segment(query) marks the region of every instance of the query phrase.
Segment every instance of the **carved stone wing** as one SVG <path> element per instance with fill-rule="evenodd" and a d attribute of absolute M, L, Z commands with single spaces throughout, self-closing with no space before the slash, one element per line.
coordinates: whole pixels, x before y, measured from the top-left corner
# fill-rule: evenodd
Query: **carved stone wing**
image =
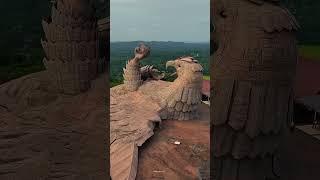
<path fill-rule="evenodd" d="M 157 80 L 163 79 L 165 75 L 164 73 L 159 71 L 159 70 L 155 68 L 151 65 L 147 65 L 145 66 L 144 66 L 140 68 L 141 76 L 142 79 L 145 80 L 149 78 Z"/>
<path fill-rule="evenodd" d="M 278 147 L 281 142 L 281 138 L 286 128 L 287 123 L 291 116 L 292 110 L 289 105 L 293 103 L 292 89 L 288 86 L 281 86 L 271 83 L 257 83 L 246 81 L 224 80 L 216 80 L 214 83 L 216 88 L 212 92 L 212 104 L 213 108 L 212 113 L 213 125 L 213 151 L 216 156 L 221 157 L 225 156 L 232 157 L 229 161 L 234 161 L 242 159 L 254 159 L 261 158 L 267 163 L 272 160 L 272 155 L 276 153 Z M 257 167 L 257 169 L 265 169 L 265 174 L 274 170 L 270 165 L 265 167 Z M 240 168 L 249 168 L 241 164 Z M 229 163 L 235 166 L 235 162 Z M 263 166 L 263 163 L 258 164 Z M 240 170 L 244 172 L 245 170 Z"/>
<path fill-rule="evenodd" d="M 192 119 L 197 117 L 197 107 L 201 101 L 201 94 L 200 90 L 192 88 L 181 88 L 175 90 L 173 89 L 171 94 L 168 98 L 167 96 L 166 103 L 165 101 L 166 107 L 160 112 L 162 120 L 163 119 L 187 120 Z"/>
<path fill-rule="evenodd" d="M 288 10 L 277 6 L 273 6 L 266 10 L 264 10 L 263 14 L 261 17 L 261 26 L 266 32 L 271 33 L 277 31 L 279 32 L 283 30 L 292 31 L 297 31 L 300 27 L 300 26 L 295 18 Z"/>
<path fill-rule="evenodd" d="M 135 92 L 126 93 L 125 87 L 120 85 L 111 89 L 110 96 L 110 148 L 111 170 L 112 179 L 135 179 L 137 169 L 138 153 L 138 146 L 140 146 L 149 138 L 153 135 L 154 122 L 160 122 L 160 118 L 157 114 L 158 105 L 141 93 Z"/>

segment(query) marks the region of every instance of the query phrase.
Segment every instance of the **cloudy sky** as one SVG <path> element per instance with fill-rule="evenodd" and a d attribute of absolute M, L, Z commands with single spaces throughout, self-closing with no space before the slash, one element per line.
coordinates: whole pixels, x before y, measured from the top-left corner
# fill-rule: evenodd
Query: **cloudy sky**
<path fill-rule="evenodd" d="M 138 40 L 147 41 L 168 41 L 191 42 L 209 42 L 210 32 L 209 20 L 210 8 L 209 10 L 210 0 L 110 0 L 111 26 L 111 42 L 120 41 L 134 41 Z"/>

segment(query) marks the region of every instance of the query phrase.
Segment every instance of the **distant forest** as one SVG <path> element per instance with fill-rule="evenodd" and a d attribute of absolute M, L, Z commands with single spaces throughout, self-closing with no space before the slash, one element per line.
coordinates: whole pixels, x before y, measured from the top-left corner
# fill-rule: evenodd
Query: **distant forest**
<path fill-rule="evenodd" d="M 0 47 L 1 51 L 0 56 L 0 83 L 19 77 L 26 74 L 42 70 L 44 69 L 42 61 L 44 55 L 41 47 L 40 40 L 43 35 L 43 31 L 41 25 L 41 21 L 42 17 L 49 16 L 50 12 L 51 0 L 27 0 L 11 1 L 1 1 L 0 12 L 0 19 L 1 23 L 0 32 Z M 314 0 L 282 0 L 285 4 L 293 13 L 297 18 L 302 28 L 298 35 L 298 37 L 300 44 L 309 45 L 320 45 L 320 1 Z M 108 16 L 109 12 L 109 8 L 101 6 L 101 0 L 97 0 L 97 17 Z"/>
<path fill-rule="evenodd" d="M 143 42 L 151 47 L 151 52 L 149 57 L 141 61 L 141 65 L 154 65 L 154 67 L 161 71 L 166 71 L 166 70 L 165 65 L 168 60 L 173 60 L 182 56 L 192 56 L 199 61 L 199 63 L 203 66 L 205 75 L 209 75 L 209 69 L 210 43 L 194 43 L 172 42 L 164 42 L 154 41 L 152 42 Z M 127 61 L 134 56 L 134 48 L 141 42 L 137 41 L 131 42 L 112 42 L 110 49 L 110 81 L 112 86 L 119 84 L 123 82 L 123 78 L 122 76 L 123 72 L 122 68 L 125 67 Z M 165 76 L 166 80 L 172 80 L 173 77 L 169 76 L 170 70 L 166 72 L 169 72 L 168 76 Z M 175 70 L 171 69 L 171 72 Z"/>

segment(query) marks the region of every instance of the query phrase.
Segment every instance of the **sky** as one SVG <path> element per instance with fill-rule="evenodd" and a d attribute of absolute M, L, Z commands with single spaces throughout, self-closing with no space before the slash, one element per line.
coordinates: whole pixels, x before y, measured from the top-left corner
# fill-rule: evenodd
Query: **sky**
<path fill-rule="evenodd" d="M 124 41 L 165 41 L 188 42 L 209 42 L 210 34 L 210 0 L 111 0 L 110 3 L 111 38 L 111 42 Z"/>

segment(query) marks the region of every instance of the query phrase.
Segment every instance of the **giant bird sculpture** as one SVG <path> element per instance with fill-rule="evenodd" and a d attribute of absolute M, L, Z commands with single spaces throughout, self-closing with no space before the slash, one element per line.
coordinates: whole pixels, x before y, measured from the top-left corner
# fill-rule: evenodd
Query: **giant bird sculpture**
<path fill-rule="evenodd" d="M 152 96 L 157 99 L 157 103 L 161 106 L 161 110 L 159 112 L 162 119 L 172 119 L 187 120 L 195 118 L 197 106 L 201 100 L 201 90 L 203 74 L 203 68 L 198 62 L 198 61 L 191 57 L 182 57 L 173 61 L 169 61 L 166 63 L 166 67 L 172 66 L 176 69 L 176 73 L 178 77 L 173 83 L 166 82 L 166 87 L 157 89 L 156 91 L 152 91 Z M 135 49 L 135 57 L 129 61 L 124 69 L 124 85 L 128 91 L 135 91 L 141 86 L 144 81 L 142 77 L 145 79 L 151 78 L 157 80 L 162 79 L 165 74 L 159 74 L 159 71 L 151 66 L 145 66 L 140 68 L 140 60 L 149 55 L 149 48 L 142 44 Z M 148 83 L 143 86 L 141 91 L 148 91 L 149 85 Z M 151 92 L 144 92 L 145 94 L 149 94 Z M 157 86 L 156 84 L 151 86 Z"/>
<path fill-rule="evenodd" d="M 278 0 L 214 0 L 212 4 L 212 17 L 214 25 L 213 40 L 217 48 L 214 54 L 211 74 L 214 87 L 212 91 L 212 109 L 211 113 L 212 125 L 211 153 L 214 157 L 211 165 L 212 179 L 221 180 L 253 180 L 276 179 L 280 177 L 279 153 L 279 147 L 284 139 L 284 135 L 289 124 L 292 120 L 293 92 L 292 86 L 294 77 L 297 57 L 297 50 L 295 34 L 299 26 L 295 19 L 286 8 L 281 7 Z"/>
<path fill-rule="evenodd" d="M 135 57 L 128 61 L 124 69 L 124 84 L 111 88 L 110 97 L 110 110 L 111 118 L 110 125 L 111 129 L 110 134 L 110 140 L 111 148 L 110 152 L 111 162 L 111 175 L 113 179 L 120 179 L 125 178 L 130 179 L 134 179 L 137 166 L 137 147 L 142 145 L 153 134 L 154 122 L 160 122 L 164 119 L 171 120 L 191 120 L 197 118 L 197 107 L 201 101 L 201 90 L 203 74 L 202 73 L 203 68 L 197 61 L 191 57 L 182 57 L 175 60 L 168 61 L 166 64 L 167 67 L 171 66 L 176 69 L 177 78 L 172 82 L 160 80 L 164 75 L 150 66 L 140 67 L 140 61 L 148 55 L 151 50 L 146 46 L 142 44 L 135 49 Z"/>

